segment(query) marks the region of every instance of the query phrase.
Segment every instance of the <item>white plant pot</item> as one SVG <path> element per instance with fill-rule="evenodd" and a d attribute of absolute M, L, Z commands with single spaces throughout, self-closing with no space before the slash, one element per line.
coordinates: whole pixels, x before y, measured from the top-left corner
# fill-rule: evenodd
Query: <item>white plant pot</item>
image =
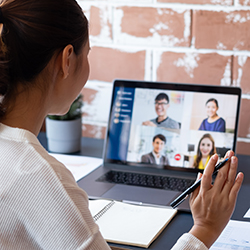
<path fill-rule="evenodd" d="M 51 152 L 60 153 L 72 153 L 80 151 L 81 147 L 82 125 L 81 118 L 75 120 L 65 121 L 55 120 L 49 119 L 47 116 L 46 121 L 46 134 L 48 146 L 48 150 Z"/>

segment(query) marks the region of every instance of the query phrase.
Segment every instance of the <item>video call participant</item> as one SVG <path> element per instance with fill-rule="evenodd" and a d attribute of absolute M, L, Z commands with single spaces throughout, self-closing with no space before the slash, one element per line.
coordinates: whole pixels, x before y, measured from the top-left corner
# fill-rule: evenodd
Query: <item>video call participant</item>
<path fill-rule="evenodd" d="M 189 162 L 190 166 L 191 167 L 202 170 L 204 170 L 210 159 L 212 155 L 214 155 L 216 152 L 215 143 L 213 137 L 209 134 L 204 134 L 201 138 L 198 144 L 197 150 L 197 154 L 193 157 L 191 157 Z"/>
<path fill-rule="evenodd" d="M 79 188 L 71 172 L 44 149 L 37 138 L 45 117 L 49 114 L 64 115 L 87 81 L 89 72 L 88 55 L 90 49 L 88 35 L 88 22 L 76 0 L 6 0 L 0 2 L 0 142 L 0 176 L 1 180 L 0 191 L 1 202 L 0 227 L 1 234 L 0 249 L 26 249 L 33 250 L 42 249 L 46 250 L 69 249 L 94 250 L 111 250 L 101 234 L 98 226 L 94 221 L 89 210 L 88 197 L 85 191 Z M 201 185 L 190 197 L 190 203 L 194 224 L 189 232 L 181 236 L 177 243 L 172 249 L 177 250 L 192 249 L 207 250 L 218 237 L 228 222 L 235 207 L 237 195 L 243 180 L 243 173 L 237 173 L 238 158 L 233 156 L 233 152 L 229 152 L 231 160 L 220 170 L 212 187 L 211 185 L 212 175 L 218 156 L 213 156 L 205 170 Z"/>
<path fill-rule="evenodd" d="M 170 105 L 169 103 L 169 99 L 168 95 L 164 93 L 161 93 L 157 95 L 155 99 L 155 109 L 157 116 L 156 118 L 148 121 L 143 122 L 142 125 L 149 126 L 157 127 L 161 127 L 173 129 L 180 129 L 180 124 L 176 121 L 172 119 L 167 115 L 167 111 Z"/>
<path fill-rule="evenodd" d="M 208 118 L 204 119 L 201 124 L 199 128 L 199 130 L 214 131 L 221 132 L 225 132 L 226 130 L 226 124 L 224 119 L 218 116 L 217 112 L 219 108 L 217 99 L 212 98 L 206 101 L 206 109 Z"/>
<path fill-rule="evenodd" d="M 169 161 L 168 161 L 167 157 L 162 154 L 162 150 L 163 150 L 166 143 L 166 139 L 164 135 L 160 134 L 158 134 L 153 137 L 153 141 L 152 144 L 153 148 L 152 152 L 149 153 L 141 156 L 141 162 L 145 163 L 165 165 L 169 165 Z"/>

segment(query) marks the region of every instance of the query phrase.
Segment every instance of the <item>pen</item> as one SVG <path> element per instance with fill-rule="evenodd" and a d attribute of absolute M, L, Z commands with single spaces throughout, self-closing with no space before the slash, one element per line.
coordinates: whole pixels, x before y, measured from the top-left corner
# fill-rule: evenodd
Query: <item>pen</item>
<path fill-rule="evenodd" d="M 198 180 L 198 181 L 193 184 L 187 189 L 179 196 L 173 201 L 172 201 L 170 205 L 171 207 L 175 208 L 183 202 L 188 196 L 190 194 L 200 185 L 202 178 Z M 217 174 L 219 169 L 225 165 L 225 163 L 230 159 L 228 158 L 227 158 L 215 166 L 214 173 L 213 171 L 213 176 L 217 176 L 215 175 Z"/>
<path fill-rule="evenodd" d="M 165 208 L 170 206 L 163 205 L 153 204 L 149 203 L 139 202 L 127 200 L 121 200 L 121 202 L 128 204 L 143 206 L 156 207 L 161 208 Z"/>

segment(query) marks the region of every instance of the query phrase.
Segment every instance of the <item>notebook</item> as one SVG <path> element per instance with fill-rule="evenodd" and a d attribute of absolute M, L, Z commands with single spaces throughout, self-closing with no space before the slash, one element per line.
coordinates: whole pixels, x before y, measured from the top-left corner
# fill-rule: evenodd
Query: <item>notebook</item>
<path fill-rule="evenodd" d="M 211 154 L 217 152 L 221 160 L 228 149 L 236 150 L 236 143 L 241 95 L 241 89 L 237 87 L 215 86 L 188 84 L 123 80 L 117 79 L 113 84 L 112 97 L 103 154 L 103 165 L 78 181 L 78 185 L 86 191 L 90 198 L 105 198 L 128 202 L 161 205 L 168 205 L 182 192 L 195 181 L 198 171 L 202 172 Z M 189 204 L 186 200 L 177 209 L 189 211 Z"/>
<path fill-rule="evenodd" d="M 152 243 L 168 224 L 178 211 L 169 207 L 158 207 L 135 205 L 112 200 L 99 199 L 97 200 L 89 200 L 89 206 L 91 214 L 98 225 L 101 233 L 107 242 L 137 246 L 147 248 Z"/>

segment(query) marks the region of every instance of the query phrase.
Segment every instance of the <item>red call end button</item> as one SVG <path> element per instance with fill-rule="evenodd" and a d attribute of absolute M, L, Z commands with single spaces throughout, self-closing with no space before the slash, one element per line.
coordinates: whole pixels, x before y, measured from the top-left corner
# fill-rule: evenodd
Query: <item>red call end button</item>
<path fill-rule="evenodd" d="M 181 160 L 181 155 L 180 154 L 176 154 L 174 157 L 174 159 L 178 161 Z"/>

